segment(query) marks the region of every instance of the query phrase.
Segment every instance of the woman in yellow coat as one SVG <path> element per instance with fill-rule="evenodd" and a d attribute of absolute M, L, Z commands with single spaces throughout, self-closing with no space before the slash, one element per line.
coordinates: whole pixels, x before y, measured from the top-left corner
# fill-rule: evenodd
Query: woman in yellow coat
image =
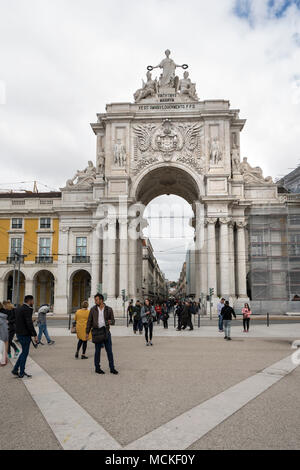
<path fill-rule="evenodd" d="M 86 332 L 87 321 L 89 316 L 88 302 L 84 301 L 82 304 L 82 308 L 78 310 L 77 311 L 75 315 L 76 329 L 77 337 L 79 341 L 78 340 L 77 350 L 75 355 L 75 359 L 79 357 L 79 352 L 82 345 L 82 352 L 81 359 L 87 359 L 89 358 L 85 355 L 87 347 Z M 90 333 L 88 340 L 91 340 L 91 335 Z"/>

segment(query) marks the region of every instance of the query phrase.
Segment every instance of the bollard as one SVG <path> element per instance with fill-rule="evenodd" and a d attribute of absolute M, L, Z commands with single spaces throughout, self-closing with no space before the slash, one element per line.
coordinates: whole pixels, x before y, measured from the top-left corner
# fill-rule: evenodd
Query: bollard
<path fill-rule="evenodd" d="M 174 328 L 176 328 L 176 316 L 174 312 Z"/>
<path fill-rule="evenodd" d="M 200 312 L 198 315 L 198 328 L 200 328 Z"/>
<path fill-rule="evenodd" d="M 69 324 L 68 329 L 71 330 L 71 314 L 69 314 Z"/>
<path fill-rule="evenodd" d="M 271 326 L 270 325 L 270 316 L 268 312 L 267 314 L 267 327 Z"/>

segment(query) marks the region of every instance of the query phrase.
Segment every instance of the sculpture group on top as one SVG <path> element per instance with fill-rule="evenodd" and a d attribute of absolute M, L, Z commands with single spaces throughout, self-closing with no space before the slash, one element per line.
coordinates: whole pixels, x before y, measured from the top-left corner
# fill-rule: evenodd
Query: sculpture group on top
<path fill-rule="evenodd" d="M 147 98 L 158 97 L 158 93 L 163 92 L 161 91 L 175 90 L 176 95 L 178 94 L 182 97 L 194 101 L 198 101 L 199 99 L 196 92 L 196 85 L 191 80 L 187 71 L 188 64 L 178 65 L 170 58 L 171 51 L 166 49 L 165 53 L 166 57 L 156 66 L 147 66 L 148 71 L 146 75 L 147 81 L 142 83 L 142 87 L 135 92 L 134 97 L 136 103 L 138 103 L 142 100 Z M 151 71 L 158 68 L 162 69 L 162 72 L 159 78 L 152 79 Z M 183 68 L 185 71 L 181 80 L 177 75 L 176 77 L 176 68 Z"/>

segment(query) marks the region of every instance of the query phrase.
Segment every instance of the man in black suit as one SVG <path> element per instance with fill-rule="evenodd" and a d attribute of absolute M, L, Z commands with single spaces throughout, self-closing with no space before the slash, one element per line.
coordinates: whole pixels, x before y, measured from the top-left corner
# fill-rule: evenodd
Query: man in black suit
<path fill-rule="evenodd" d="M 31 341 L 31 337 L 34 337 L 35 342 L 38 342 L 37 334 L 33 324 L 33 320 L 32 320 L 34 300 L 33 296 L 27 295 L 24 300 L 24 304 L 16 309 L 15 314 L 15 321 L 16 333 L 18 340 L 22 347 L 22 352 L 19 357 L 12 371 L 12 374 L 21 378 L 26 377 L 31 378 L 31 376 L 25 372 L 25 368 L 26 362 L 29 352 Z"/>

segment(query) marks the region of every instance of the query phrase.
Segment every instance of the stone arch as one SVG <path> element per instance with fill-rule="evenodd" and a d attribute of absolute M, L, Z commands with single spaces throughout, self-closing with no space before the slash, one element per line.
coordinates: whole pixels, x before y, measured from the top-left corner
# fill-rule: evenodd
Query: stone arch
<path fill-rule="evenodd" d="M 13 299 L 13 271 L 14 270 L 10 269 L 4 274 L 3 278 L 4 282 L 4 290 L 5 300 L 10 300 L 14 303 L 15 302 L 17 302 L 17 295 L 16 293 Z M 20 270 L 20 288 L 19 301 L 22 302 L 24 298 L 25 294 L 25 290 L 26 280 L 24 273 Z M 15 285 L 15 289 L 17 289 L 17 278 L 18 272 L 16 270 Z"/>
<path fill-rule="evenodd" d="M 69 311 L 74 312 L 81 307 L 82 302 L 89 299 L 91 295 L 91 275 L 89 271 L 85 269 L 78 269 L 74 270 L 70 276 L 69 282 L 70 290 L 70 300 Z"/>
<path fill-rule="evenodd" d="M 172 162 L 166 163 L 162 162 L 149 167 L 139 174 L 133 183 L 131 189 L 130 196 L 136 200 L 141 202 L 146 205 L 153 199 L 163 194 L 173 194 L 182 197 L 192 204 L 202 196 L 204 195 L 204 185 L 203 176 L 198 173 L 187 166 L 176 162 Z"/>
<path fill-rule="evenodd" d="M 33 275 L 34 289 L 35 306 L 37 310 L 41 305 L 46 304 L 53 306 L 54 302 L 55 286 L 55 278 L 53 274 L 50 270 L 46 269 L 40 269 Z"/>

